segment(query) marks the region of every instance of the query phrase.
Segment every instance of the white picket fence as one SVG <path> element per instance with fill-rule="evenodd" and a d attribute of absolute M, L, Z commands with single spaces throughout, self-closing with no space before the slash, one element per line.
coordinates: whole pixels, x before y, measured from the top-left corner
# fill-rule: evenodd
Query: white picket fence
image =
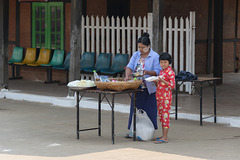
<path fill-rule="evenodd" d="M 108 18 L 110 17 L 103 17 L 99 18 L 98 16 L 96 17 L 90 16 L 82 17 L 82 52 L 95 52 L 97 57 L 99 53 L 112 53 L 112 58 L 113 60 L 116 53 L 129 54 L 129 58 L 137 49 L 137 39 L 141 36 L 143 32 L 147 32 L 152 36 L 152 15 L 150 12 L 147 17 L 137 17 L 139 18 L 131 17 L 133 18 L 127 17 L 127 19 L 117 17 L 116 20 L 114 17 Z M 81 79 L 92 79 L 91 75 L 81 74 Z"/>
<path fill-rule="evenodd" d="M 82 52 L 95 52 L 97 57 L 99 53 L 112 53 L 113 55 L 112 60 L 116 53 L 129 54 L 129 58 L 137 49 L 137 39 L 141 36 L 143 32 L 147 32 L 150 34 L 150 38 L 152 38 L 152 13 L 149 13 L 147 17 L 137 17 L 139 18 L 131 17 L 133 18 L 127 17 L 127 19 L 117 17 L 116 20 L 114 17 L 108 18 L 110 17 L 96 17 L 90 16 L 82 17 Z M 181 70 L 185 70 L 195 74 L 195 12 L 190 12 L 190 16 L 185 19 L 181 18 L 180 19 L 174 18 L 174 26 L 173 26 L 171 17 L 168 18 L 164 17 L 163 24 L 163 50 L 168 52 L 174 57 L 173 67 L 177 73 Z M 92 75 L 86 75 L 82 74 L 80 78 L 89 79 Z M 190 86 L 186 85 L 185 91 L 191 92 Z M 180 90 L 184 90 L 181 87 Z"/>
<path fill-rule="evenodd" d="M 190 16 L 184 19 L 181 17 L 179 21 L 175 16 L 174 20 L 170 17 L 168 19 L 164 16 L 163 23 L 163 51 L 171 54 L 173 58 L 173 64 L 172 66 L 177 74 L 179 71 L 183 70 L 188 71 L 194 74 L 195 74 L 195 21 L 195 12 L 190 12 Z M 180 86 L 180 91 L 185 91 L 191 94 L 192 90 L 191 83 L 185 83 L 184 86 Z M 174 25 L 173 26 L 173 21 L 174 21 Z"/>
<path fill-rule="evenodd" d="M 133 17 L 134 18 L 127 17 L 127 19 L 117 17 L 115 20 L 114 17 L 109 18 L 109 17 L 104 18 L 104 17 L 99 18 L 98 16 L 96 17 L 91 16 L 91 19 L 87 16 L 82 18 L 82 36 L 82 49 L 83 51 L 99 53 L 112 53 L 113 55 L 117 53 L 130 54 L 130 55 L 137 50 L 137 45 L 136 40 L 141 36 L 143 32 L 148 32 L 151 36 L 152 32 L 152 14 L 148 14 L 148 17 L 141 17 L 137 18 Z"/>

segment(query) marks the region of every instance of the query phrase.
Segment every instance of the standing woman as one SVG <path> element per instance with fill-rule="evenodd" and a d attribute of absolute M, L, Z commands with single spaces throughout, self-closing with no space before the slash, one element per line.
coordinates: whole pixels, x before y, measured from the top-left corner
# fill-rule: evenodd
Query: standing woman
<path fill-rule="evenodd" d="M 138 51 L 135 52 L 132 56 L 126 68 L 125 74 L 125 81 L 127 81 L 131 76 L 131 74 L 137 72 L 142 73 L 142 76 L 140 77 L 143 81 L 142 85 L 140 86 L 143 91 L 144 92 L 137 92 L 136 95 L 136 107 L 139 109 L 143 109 L 151 120 L 156 130 L 158 128 L 157 123 L 157 105 L 155 91 L 156 93 L 156 87 L 154 82 L 149 82 L 145 81 L 145 78 L 147 78 L 151 76 L 155 76 L 159 75 L 161 68 L 159 62 L 159 54 L 154 51 L 150 48 L 150 43 L 149 34 L 147 33 L 143 33 L 143 35 L 139 38 L 137 42 L 138 44 Z M 128 124 L 128 129 L 130 129 L 134 107 L 133 106 L 133 96 L 131 102 L 129 121 Z M 128 135 L 127 134 L 126 138 L 130 136 Z"/>

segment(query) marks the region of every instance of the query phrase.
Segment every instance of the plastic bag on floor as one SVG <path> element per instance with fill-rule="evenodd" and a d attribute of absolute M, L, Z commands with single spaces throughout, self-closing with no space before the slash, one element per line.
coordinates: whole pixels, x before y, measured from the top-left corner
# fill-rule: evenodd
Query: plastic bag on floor
<path fill-rule="evenodd" d="M 140 109 L 136 111 L 136 137 L 141 140 L 146 141 L 152 139 L 154 136 L 155 129 L 153 124 L 152 122 L 145 111 L 141 109 Z M 130 127 L 130 132 L 133 133 L 133 120 L 132 118 L 132 123 Z"/>

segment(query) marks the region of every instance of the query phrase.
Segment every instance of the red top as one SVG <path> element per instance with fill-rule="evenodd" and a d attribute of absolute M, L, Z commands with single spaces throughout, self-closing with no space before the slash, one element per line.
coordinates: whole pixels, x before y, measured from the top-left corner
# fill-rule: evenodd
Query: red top
<path fill-rule="evenodd" d="M 175 85 L 175 74 L 171 67 L 170 66 L 164 70 L 161 70 L 159 76 L 162 76 L 162 79 L 166 81 L 167 83 L 168 81 L 168 85 L 167 85 L 161 81 L 158 82 L 157 86 L 157 90 L 156 95 L 157 99 L 172 99 L 172 94 L 171 90 L 174 89 Z"/>

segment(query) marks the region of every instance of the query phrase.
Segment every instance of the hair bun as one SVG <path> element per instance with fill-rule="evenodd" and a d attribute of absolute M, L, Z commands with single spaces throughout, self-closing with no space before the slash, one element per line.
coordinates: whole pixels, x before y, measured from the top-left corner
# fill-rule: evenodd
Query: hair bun
<path fill-rule="evenodd" d="M 144 32 L 142 36 L 143 37 L 147 37 L 148 39 L 150 35 L 146 32 Z"/>

